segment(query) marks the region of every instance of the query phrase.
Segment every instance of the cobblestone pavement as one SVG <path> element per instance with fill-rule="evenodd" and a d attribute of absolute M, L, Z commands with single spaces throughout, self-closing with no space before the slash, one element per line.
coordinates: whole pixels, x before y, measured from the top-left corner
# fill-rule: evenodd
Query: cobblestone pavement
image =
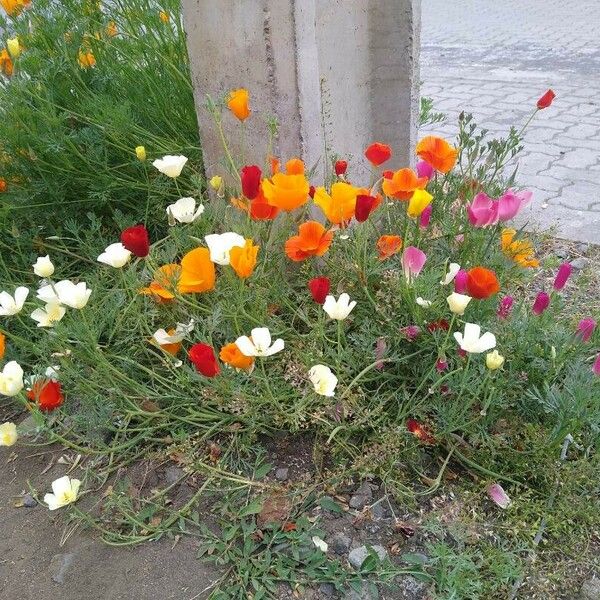
<path fill-rule="evenodd" d="M 457 116 L 463 110 L 473 113 L 476 121 L 494 134 L 505 134 L 512 124 L 522 125 L 543 92 L 552 87 L 557 96 L 552 107 L 539 112 L 525 134 L 525 149 L 518 159 L 518 182 L 534 191 L 534 201 L 524 216 L 529 229 L 554 227 L 558 236 L 578 241 L 600 243 L 600 38 L 597 33 L 600 22 L 600 0 L 426 0 L 422 0 L 422 59 L 421 68 L 422 94 L 434 98 L 434 109 L 449 115 L 445 123 L 427 126 L 426 131 L 452 137 L 457 131 Z"/>

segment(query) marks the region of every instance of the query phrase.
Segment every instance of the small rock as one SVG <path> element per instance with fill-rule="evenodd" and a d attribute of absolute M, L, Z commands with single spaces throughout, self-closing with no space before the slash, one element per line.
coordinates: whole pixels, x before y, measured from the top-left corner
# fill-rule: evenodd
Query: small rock
<path fill-rule="evenodd" d="M 342 555 L 347 553 L 350 547 L 351 541 L 350 537 L 343 533 L 339 532 L 331 537 L 328 542 L 333 551 L 339 555 Z"/>
<path fill-rule="evenodd" d="M 595 577 L 583 583 L 581 590 L 581 600 L 600 600 L 600 579 Z"/>
<path fill-rule="evenodd" d="M 386 518 L 388 513 L 385 507 L 380 503 L 371 507 L 371 513 L 373 520 L 380 520 Z"/>
<path fill-rule="evenodd" d="M 75 555 L 72 553 L 67 553 L 63 554 L 57 554 L 52 557 L 49 569 L 52 574 L 52 580 L 56 583 L 63 584 L 68 570 L 73 562 Z"/>
<path fill-rule="evenodd" d="M 577 271 L 584 269 L 587 265 L 589 260 L 583 257 L 579 257 L 581 258 L 574 259 L 571 263 L 572 268 Z"/>
<path fill-rule="evenodd" d="M 348 555 L 348 560 L 351 565 L 356 569 L 360 569 L 364 561 L 367 557 L 369 553 L 369 550 L 367 546 L 364 545 L 359 547 L 352 550 Z M 387 550 L 383 546 L 379 545 L 373 545 L 371 550 L 375 551 L 378 556 L 380 561 L 384 561 L 387 556 Z"/>
<path fill-rule="evenodd" d="M 34 499 L 32 495 L 28 493 L 24 497 L 23 495 L 22 502 L 24 507 L 31 508 L 35 507 L 37 505 L 37 501 Z"/>
<path fill-rule="evenodd" d="M 396 580 L 397 588 L 401 595 L 400 597 L 404 600 L 420 600 L 427 597 L 426 593 L 428 588 L 427 584 L 411 576 L 407 576 Z"/>
<path fill-rule="evenodd" d="M 349 506 L 354 509 L 358 510 L 362 510 L 367 504 L 371 502 L 373 496 L 371 487 L 369 483 L 363 482 L 351 498 L 349 502 Z"/>
<path fill-rule="evenodd" d="M 590 247 L 589 244 L 585 243 L 581 243 L 576 246 L 578 252 L 579 252 L 582 254 L 586 254 L 589 250 Z"/>
<path fill-rule="evenodd" d="M 278 468 L 275 473 L 275 478 L 279 481 L 285 481 L 288 479 L 289 473 L 289 468 L 287 467 L 281 467 L 283 468 Z"/>
<path fill-rule="evenodd" d="M 321 595 L 325 597 L 331 597 L 333 596 L 335 592 L 335 588 L 333 584 L 329 583 L 322 583 L 321 585 L 320 583 L 318 590 Z"/>
<path fill-rule="evenodd" d="M 173 485 L 178 481 L 185 475 L 184 471 L 180 468 L 173 465 L 167 467 L 164 474 L 166 485 Z"/>
<path fill-rule="evenodd" d="M 559 247 L 555 249 L 555 254 L 559 259 L 564 259 L 568 258 L 569 254 L 568 250 L 564 247 Z"/>
<path fill-rule="evenodd" d="M 366 582 L 362 582 L 360 590 L 358 591 L 351 589 L 343 595 L 343 600 L 375 600 L 378 598 L 378 594 L 374 584 L 369 584 Z"/>

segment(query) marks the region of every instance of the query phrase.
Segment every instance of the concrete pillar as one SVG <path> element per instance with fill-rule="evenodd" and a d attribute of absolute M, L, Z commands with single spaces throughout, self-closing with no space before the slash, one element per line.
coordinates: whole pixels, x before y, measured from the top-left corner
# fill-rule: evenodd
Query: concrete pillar
<path fill-rule="evenodd" d="M 333 154 L 350 160 L 353 175 L 359 176 L 367 168 L 361 152 L 374 140 L 392 145 L 395 159 L 390 165 L 396 168 L 410 164 L 415 142 L 418 111 L 420 0 L 183 0 L 184 18 L 207 175 L 222 171 L 217 163 L 222 160 L 222 150 L 210 116 L 204 107 L 206 96 L 221 97 L 233 88 L 244 87 L 250 91 L 252 115 L 246 122 L 245 162 L 263 165 L 267 141 L 266 120 L 273 115 L 279 121 L 279 133 L 272 152 L 284 161 L 293 156 L 303 157 L 309 169 L 317 165 L 316 183 L 323 172 L 324 156 L 330 161 Z M 232 141 L 233 153 L 239 158 L 242 152 L 239 125 L 231 115 L 225 114 L 223 119 L 226 136 Z"/>

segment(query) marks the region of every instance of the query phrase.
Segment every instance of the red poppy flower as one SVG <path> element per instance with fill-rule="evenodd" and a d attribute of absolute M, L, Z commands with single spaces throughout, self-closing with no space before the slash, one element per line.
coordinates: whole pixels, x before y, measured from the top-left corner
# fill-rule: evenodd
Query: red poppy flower
<path fill-rule="evenodd" d="M 149 254 L 150 246 L 149 234 L 144 225 L 138 223 L 138 225 L 125 229 L 121 234 L 121 241 L 124 247 L 136 256 L 141 258 L 145 257 Z"/>
<path fill-rule="evenodd" d="M 385 170 L 387 171 L 383 171 L 382 175 L 384 179 L 392 179 L 394 174 L 395 173 L 391 170 Z"/>
<path fill-rule="evenodd" d="M 498 280 L 496 274 L 492 271 L 483 267 L 477 266 L 468 271 L 467 276 L 467 291 L 470 296 L 479 299 L 486 299 L 497 293 L 500 289 L 500 285 Z"/>
<path fill-rule="evenodd" d="M 311 279 L 308 283 L 308 286 L 310 290 L 312 296 L 315 302 L 322 304 L 325 302 L 326 297 L 329 293 L 331 285 L 329 278 L 322 276 Z"/>
<path fill-rule="evenodd" d="M 392 152 L 390 146 L 379 142 L 375 142 L 368 147 L 365 152 L 365 156 L 374 166 L 378 166 L 390 159 Z"/>
<path fill-rule="evenodd" d="M 420 440 L 426 443 L 431 444 L 435 443 L 435 439 L 427 426 L 423 424 L 412 418 L 408 418 L 406 422 L 406 426 L 409 432 L 411 433 Z"/>
<path fill-rule="evenodd" d="M 42 411 L 49 412 L 57 408 L 62 405 L 64 401 L 64 397 L 60 383 L 52 380 L 40 380 L 35 382 L 27 393 L 27 397 L 31 400 L 36 402 Z"/>
<path fill-rule="evenodd" d="M 245 197 L 252 200 L 258 195 L 260 187 L 262 172 L 260 168 L 254 164 L 249 166 L 244 166 L 240 171 L 242 192 Z"/>
<path fill-rule="evenodd" d="M 343 160 L 339 160 L 335 162 L 334 168 L 336 175 L 340 176 L 345 174 L 347 169 L 348 165 L 347 161 Z"/>
<path fill-rule="evenodd" d="M 441 320 L 431 322 L 427 324 L 427 330 L 432 333 L 438 330 L 448 331 L 449 327 L 449 322 L 445 319 L 439 319 Z"/>
<path fill-rule="evenodd" d="M 537 108 L 541 110 L 550 106 L 555 98 L 555 94 L 552 89 L 550 89 L 542 95 L 537 102 Z"/>
<path fill-rule="evenodd" d="M 377 207 L 381 201 L 381 197 L 359 194 L 356 199 L 355 216 L 357 222 L 365 222 L 369 216 Z"/>
<path fill-rule="evenodd" d="M 214 377 L 221 371 L 215 355 L 213 348 L 207 344 L 201 343 L 197 343 L 192 346 L 188 352 L 188 356 L 198 372 L 207 377 Z"/>

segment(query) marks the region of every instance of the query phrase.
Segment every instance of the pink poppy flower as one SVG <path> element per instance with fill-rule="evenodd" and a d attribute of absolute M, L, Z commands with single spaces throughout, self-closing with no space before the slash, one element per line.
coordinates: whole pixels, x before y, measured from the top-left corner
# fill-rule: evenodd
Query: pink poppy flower
<path fill-rule="evenodd" d="M 462 269 L 457 272 L 457 273 L 454 279 L 454 291 L 459 294 L 465 294 L 467 290 L 468 272 Z"/>
<path fill-rule="evenodd" d="M 423 229 L 425 229 L 429 226 L 432 214 L 432 206 L 430 203 L 423 211 L 420 216 L 419 226 Z"/>
<path fill-rule="evenodd" d="M 469 221 L 474 227 L 484 227 L 497 224 L 499 219 L 498 210 L 498 203 L 489 198 L 485 193 L 481 192 L 475 196 L 470 206 L 467 207 L 467 210 Z"/>
<path fill-rule="evenodd" d="M 404 274 L 409 282 L 421 272 L 426 260 L 426 256 L 424 252 L 414 246 L 410 246 L 404 249 L 401 261 Z"/>
<path fill-rule="evenodd" d="M 511 504 L 511 500 L 500 484 L 495 483 L 489 485 L 487 489 L 488 495 L 493 502 L 502 509 L 506 509 Z"/>
<path fill-rule="evenodd" d="M 531 201 L 532 195 L 532 191 L 526 191 L 518 192 L 508 189 L 498 201 L 498 219 L 502 222 L 510 220 L 518 214 L 522 208 L 526 206 Z"/>
<path fill-rule="evenodd" d="M 419 178 L 426 177 L 430 179 L 434 176 L 435 170 L 430 164 L 423 160 L 420 160 L 416 165 L 416 171 Z"/>

